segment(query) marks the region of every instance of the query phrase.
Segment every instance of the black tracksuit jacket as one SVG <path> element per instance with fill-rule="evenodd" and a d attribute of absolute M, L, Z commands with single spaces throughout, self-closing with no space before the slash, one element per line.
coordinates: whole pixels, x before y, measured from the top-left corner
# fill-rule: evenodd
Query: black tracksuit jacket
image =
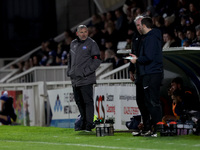
<path fill-rule="evenodd" d="M 96 77 L 95 70 L 99 67 L 101 62 L 100 57 L 100 52 L 99 48 L 97 44 L 94 40 L 89 37 L 84 41 L 82 41 L 78 38 L 72 41 L 70 45 L 70 48 L 68 66 L 67 75 L 70 77 L 72 82 L 72 86 L 82 86 L 96 83 Z"/>

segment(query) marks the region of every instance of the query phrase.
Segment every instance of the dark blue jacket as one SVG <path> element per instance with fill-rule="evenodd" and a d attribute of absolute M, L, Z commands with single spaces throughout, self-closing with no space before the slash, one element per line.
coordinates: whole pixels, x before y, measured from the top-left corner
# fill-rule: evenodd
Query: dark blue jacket
<path fill-rule="evenodd" d="M 145 74 L 163 73 L 163 64 L 162 47 L 162 36 L 160 30 L 156 29 L 153 29 L 146 34 L 141 47 L 139 56 L 137 60 L 137 62 L 139 66 L 139 72 L 140 76 L 147 75 Z"/>

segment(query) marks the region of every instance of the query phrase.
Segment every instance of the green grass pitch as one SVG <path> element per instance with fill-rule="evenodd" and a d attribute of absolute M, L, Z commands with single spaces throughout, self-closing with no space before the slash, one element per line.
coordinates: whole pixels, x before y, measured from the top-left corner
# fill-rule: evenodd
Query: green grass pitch
<path fill-rule="evenodd" d="M 129 131 L 129 133 L 125 132 L 115 132 L 113 136 L 96 137 L 95 128 L 92 132 L 88 133 L 82 131 L 74 131 L 74 129 L 63 128 L 49 127 L 38 127 L 16 126 L 6 126 L 2 125 L 4 126 L 0 126 L 0 150 L 180 150 L 200 150 L 200 136 L 193 135 L 175 136 L 171 136 L 162 137 L 164 136 L 152 137 L 133 137 Z"/>

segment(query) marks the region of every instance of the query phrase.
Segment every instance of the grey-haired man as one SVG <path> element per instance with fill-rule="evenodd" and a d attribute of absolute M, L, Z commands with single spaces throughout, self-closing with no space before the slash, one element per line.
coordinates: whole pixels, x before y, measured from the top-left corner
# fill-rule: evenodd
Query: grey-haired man
<path fill-rule="evenodd" d="M 80 129 L 79 130 L 91 131 L 93 127 L 94 110 L 93 91 L 93 86 L 96 82 L 96 77 L 95 70 L 99 67 L 101 62 L 100 57 L 100 51 L 98 46 L 96 42 L 88 36 L 88 30 L 87 26 L 83 25 L 79 25 L 76 32 L 77 38 L 71 42 L 69 56 L 68 69 L 67 74 L 71 79 L 73 89 L 74 97 L 80 113 L 81 115 L 82 122 L 83 122 Z"/>

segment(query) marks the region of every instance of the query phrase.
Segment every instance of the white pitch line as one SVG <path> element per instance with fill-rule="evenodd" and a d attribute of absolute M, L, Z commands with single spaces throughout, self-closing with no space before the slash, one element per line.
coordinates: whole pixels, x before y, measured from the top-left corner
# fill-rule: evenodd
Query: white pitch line
<path fill-rule="evenodd" d="M 91 145 L 85 144 L 81 144 L 65 143 L 56 143 L 44 142 L 28 141 L 16 141 L 4 140 L 0 140 L 1 141 L 5 142 L 9 142 L 24 143 L 36 144 L 40 144 L 55 145 L 62 145 L 71 146 L 86 147 L 102 148 L 105 149 L 103 148 L 110 149 L 119 149 L 124 150 L 122 149 L 127 150 L 160 150 L 158 149 L 152 149 L 140 148 L 136 148 L 120 147 L 105 146 Z"/>

